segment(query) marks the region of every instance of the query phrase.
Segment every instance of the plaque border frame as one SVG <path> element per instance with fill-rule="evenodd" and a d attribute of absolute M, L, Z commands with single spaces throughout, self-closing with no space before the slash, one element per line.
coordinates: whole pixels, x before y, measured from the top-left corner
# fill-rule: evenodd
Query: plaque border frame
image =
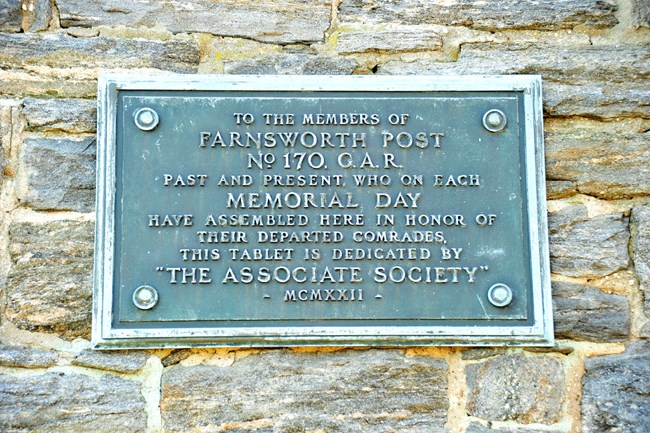
<path fill-rule="evenodd" d="M 546 201 L 542 106 L 542 78 L 538 75 L 384 76 L 356 76 L 192 75 L 170 74 L 132 76 L 122 73 L 101 73 L 98 82 L 97 119 L 96 230 L 93 283 L 92 348 L 99 349 L 210 347 L 361 346 L 554 346 Z M 112 328 L 113 273 L 114 269 L 116 128 L 118 92 L 126 90 L 199 91 L 345 91 L 408 92 L 438 91 L 453 92 L 511 91 L 523 93 L 526 148 L 522 162 L 526 164 L 526 178 L 529 242 L 531 258 L 533 318 L 531 326 L 426 326 L 296 327 L 171 328 L 117 329 Z"/>

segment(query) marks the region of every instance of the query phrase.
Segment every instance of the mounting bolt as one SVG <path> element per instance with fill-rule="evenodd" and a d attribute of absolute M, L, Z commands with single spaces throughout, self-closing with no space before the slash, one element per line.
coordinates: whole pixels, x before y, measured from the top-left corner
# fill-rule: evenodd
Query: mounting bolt
<path fill-rule="evenodd" d="M 506 126 L 507 122 L 507 118 L 505 114 L 501 111 L 497 109 L 493 109 L 488 111 L 484 114 L 482 122 L 484 127 L 489 131 L 494 133 L 502 131 Z"/>
<path fill-rule="evenodd" d="M 512 291 L 508 285 L 502 283 L 498 283 L 491 286 L 489 290 L 487 295 L 489 302 L 493 305 L 497 307 L 504 307 L 510 304 L 513 299 L 513 295 Z"/>
<path fill-rule="evenodd" d="M 152 109 L 148 107 L 144 107 L 137 110 L 134 114 L 134 119 L 136 126 L 140 129 L 144 131 L 149 131 L 154 129 L 158 125 L 159 121 L 159 117 L 157 113 Z"/>
<path fill-rule="evenodd" d="M 152 308 L 157 304 L 158 300 L 158 294 L 156 290 L 152 287 L 147 285 L 140 286 L 134 291 L 132 299 L 136 307 L 142 310 L 148 310 Z"/>

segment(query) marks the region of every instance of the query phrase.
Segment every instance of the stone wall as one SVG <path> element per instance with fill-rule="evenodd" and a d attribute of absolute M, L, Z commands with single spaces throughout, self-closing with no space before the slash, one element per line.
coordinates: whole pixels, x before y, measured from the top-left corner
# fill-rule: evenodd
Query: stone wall
<path fill-rule="evenodd" d="M 50 0 L 0 0 L 0 430 L 4 432 L 461 432 L 650 432 L 650 128 L 650 9 L 647 0 L 476 1 L 360 0 L 190 0 L 186 1 Z M 556 346 L 550 349 L 478 348 L 298 348 L 282 350 L 195 349 L 106 352 L 89 351 L 94 217 L 96 80 L 99 70 L 231 74 L 539 74 L 543 75 L 548 199 Z"/>

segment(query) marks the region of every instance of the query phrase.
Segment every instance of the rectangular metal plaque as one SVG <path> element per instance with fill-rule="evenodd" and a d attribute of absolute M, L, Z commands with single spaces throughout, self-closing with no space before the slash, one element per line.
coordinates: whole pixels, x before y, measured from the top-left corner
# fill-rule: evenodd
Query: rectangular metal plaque
<path fill-rule="evenodd" d="M 97 222 L 93 340 L 96 347 L 255 346 L 318 345 L 548 345 L 553 343 L 546 223 L 540 76 L 379 77 L 375 76 L 156 76 L 141 78 L 105 74 L 99 83 Z"/>

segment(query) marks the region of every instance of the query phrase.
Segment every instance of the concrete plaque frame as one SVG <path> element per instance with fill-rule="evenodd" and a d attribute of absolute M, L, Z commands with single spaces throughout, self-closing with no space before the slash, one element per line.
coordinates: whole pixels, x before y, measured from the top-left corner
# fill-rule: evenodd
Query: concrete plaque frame
<path fill-rule="evenodd" d="M 131 76 L 116 74 L 102 74 L 99 81 L 98 99 L 97 198 L 92 341 L 95 348 L 111 348 L 338 345 L 355 346 L 468 345 L 554 345 L 546 216 L 541 76 L 212 76 L 190 75 Z M 485 161 L 493 172 L 513 172 L 516 194 L 501 198 L 499 213 L 506 219 L 515 208 L 519 226 L 502 232 L 515 257 L 504 268 L 504 274 L 521 274 L 513 291 L 501 276 L 494 279 L 484 278 L 475 306 L 453 305 L 453 295 L 440 307 L 417 317 L 388 312 L 383 315 L 372 310 L 360 318 L 343 310 L 341 317 L 324 317 L 306 309 L 302 316 L 280 317 L 284 309 L 238 314 L 240 305 L 226 306 L 234 311 L 222 318 L 173 306 L 169 299 L 176 288 L 165 288 L 159 298 L 151 262 L 140 262 L 134 250 L 150 255 L 169 247 L 164 237 L 157 245 L 138 235 L 145 232 L 143 221 L 126 213 L 137 191 L 130 173 L 139 166 L 131 161 L 136 154 L 124 149 L 137 133 L 149 138 L 161 130 L 154 143 L 159 143 L 172 133 L 169 125 L 185 114 L 190 117 L 198 111 L 197 100 L 235 98 L 252 101 L 253 106 L 264 98 L 277 100 L 279 105 L 298 107 L 307 96 L 310 101 L 335 100 L 345 105 L 348 113 L 357 111 L 354 100 L 377 97 L 384 106 L 417 103 L 417 99 L 438 98 L 444 112 L 453 103 L 459 105 L 458 112 L 464 114 L 465 107 L 478 107 L 480 114 L 469 116 L 486 137 L 504 137 L 512 133 L 518 148 L 511 159 Z M 485 243 L 489 235 L 477 239 L 470 235 L 467 244 Z M 145 188 L 141 201 L 155 201 L 150 191 Z M 150 108 L 163 100 L 159 107 L 177 105 L 169 113 L 163 108 Z M 194 140 L 200 130 L 183 131 Z M 382 300 L 381 289 L 368 295 Z M 503 254 L 503 248 L 492 247 L 492 254 Z M 464 158 L 461 154 L 455 164 L 462 167 Z M 394 308 L 405 310 L 405 300 Z M 478 194 L 499 194 L 487 189 Z M 193 125 L 194 119 L 190 119 L 181 125 Z"/>

